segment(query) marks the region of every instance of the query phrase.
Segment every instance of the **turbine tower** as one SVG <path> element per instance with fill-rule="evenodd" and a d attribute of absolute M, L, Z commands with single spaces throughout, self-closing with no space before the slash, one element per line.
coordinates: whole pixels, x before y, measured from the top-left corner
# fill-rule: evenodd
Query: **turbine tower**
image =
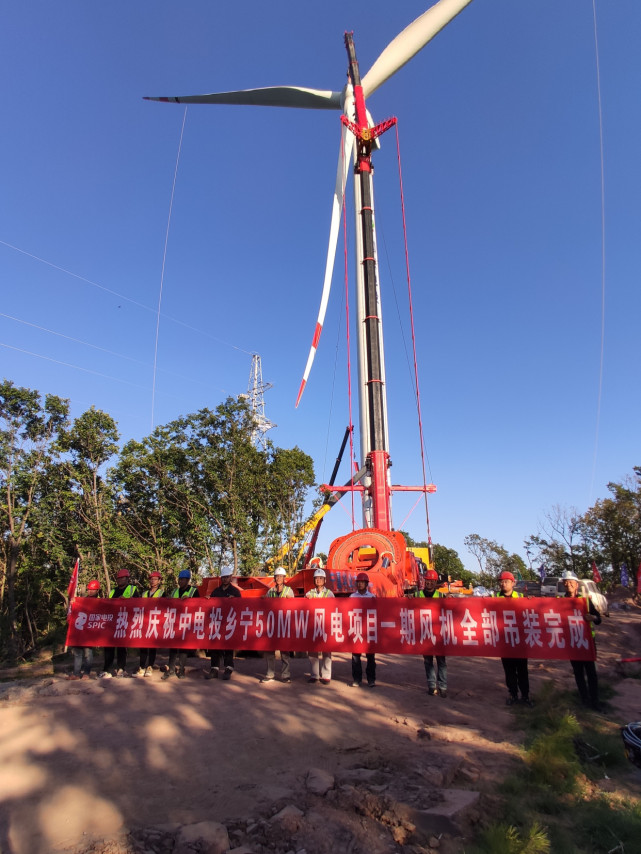
<path fill-rule="evenodd" d="M 252 432 L 252 442 L 261 449 L 265 450 L 265 433 L 276 425 L 266 418 L 265 413 L 264 392 L 272 388 L 272 383 L 263 383 L 261 358 L 259 354 L 253 353 L 247 392 L 238 397 L 247 400 L 254 417 L 255 426 Z"/>

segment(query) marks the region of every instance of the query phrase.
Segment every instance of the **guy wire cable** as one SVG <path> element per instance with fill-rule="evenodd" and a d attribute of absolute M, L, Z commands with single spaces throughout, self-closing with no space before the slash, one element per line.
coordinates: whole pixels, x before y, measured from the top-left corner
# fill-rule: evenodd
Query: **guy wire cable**
<path fill-rule="evenodd" d="M 596 10 L 596 0 L 592 1 L 593 10 L 594 36 L 599 124 L 600 158 L 601 204 L 601 329 L 599 374 L 595 438 L 592 472 L 588 504 L 591 504 L 595 481 L 598 449 L 604 361 L 605 317 L 605 192 L 604 169 L 603 122 L 600 73 Z"/>
<path fill-rule="evenodd" d="M 177 176 L 186 119 L 187 111 L 188 107 L 186 106 L 184 112 L 177 154 L 172 186 L 167 225 L 165 237 L 161 271 L 160 284 L 158 300 L 154 349 L 152 391 L 151 408 L 151 430 L 153 433 L 154 425 L 154 414 L 156 383 L 158 346 L 159 334 L 160 316 L 164 279 L 168 240 Z"/>

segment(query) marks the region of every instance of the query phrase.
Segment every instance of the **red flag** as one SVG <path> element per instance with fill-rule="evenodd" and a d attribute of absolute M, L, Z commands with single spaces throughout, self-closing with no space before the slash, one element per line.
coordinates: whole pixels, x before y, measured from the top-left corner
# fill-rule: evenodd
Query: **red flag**
<path fill-rule="evenodd" d="M 601 583 L 602 579 L 599 571 L 595 562 L 593 560 L 592 565 L 592 569 L 593 579 L 595 583 Z"/>
<path fill-rule="evenodd" d="M 69 601 L 70 600 L 75 597 L 77 588 L 79 568 L 79 559 L 77 558 L 72 572 L 67 593 Z"/>

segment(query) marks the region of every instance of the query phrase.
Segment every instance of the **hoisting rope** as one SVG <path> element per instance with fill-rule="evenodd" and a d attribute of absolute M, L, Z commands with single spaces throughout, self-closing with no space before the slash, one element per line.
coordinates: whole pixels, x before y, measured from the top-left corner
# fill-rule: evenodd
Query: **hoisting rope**
<path fill-rule="evenodd" d="M 418 424 L 420 445 L 425 509 L 428 544 L 432 544 L 429 514 L 428 499 L 426 490 L 427 484 L 424 443 L 417 358 L 411 282 L 404 198 L 401 163 L 398 123 L 395 123 L 400 195 L 405 253 L 406 271 L 412 343 Z"/>

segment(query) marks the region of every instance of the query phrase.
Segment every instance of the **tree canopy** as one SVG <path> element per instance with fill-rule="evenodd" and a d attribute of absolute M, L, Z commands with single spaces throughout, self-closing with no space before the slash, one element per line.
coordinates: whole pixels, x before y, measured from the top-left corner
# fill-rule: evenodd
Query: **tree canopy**
<path fill-rule="evenodd" d="M 525 549 L 535 562 L 543 566 L 548 576 L 559 575 L 564 569 L 571 569 L 580 576 L 588 575 L 593 561 L 597 566 L 606 585 L 620 584 L 625 572 L 630 580 L 636 573 L 641 561 L 641 467 L 635 465 L 632 475 L 620 482 L 609 482 L 607 488 L 611 495 L 607 498 L 598 500 L 583 515 L 575 510 L 566 510 L 556 506 L 547 514 L 539 532 L 526 540 Z"/>
<path fill-rule="evenodd" d="M 299 448 L 281 449 L 268 442 L 262 451 L 253 444 L 254 420 L 245 400 L 229 398 L 213 410 L 205 409 L 156 428 L 151 435 L 119 446 L 118 428 L 112 417 L 94 407 L 70 421 L 68 402 L 5 382 L 0 385 L 0 518 L 4 538 L 0 564 L 0 637 L 13 659 L 50 631 L 64 627 L 69 576 L 76 557 L 81 559 L 80 590 L 90 578 L 99 578 L 104 592 L 109 592 L 118 569 L 126 567 L 143 586 L 150 570 L 159 568 L 170 585 L 183 567 L 200 576 L 214 575 L 224 563 L 232 565 L 236 574 L 255 573 L 270 555 L 287 540 L 303 520 L 308 490 L 314 483 L 313 460 Z"/>
<path fill-rule="evenodd" d="M 107 593 L 119 568 L 127 567 L 143 585 L 150 569 L 159 569 L 169 585 L 183 567 L 200 576 L 216 574 L 222 565 L 231 565 L 237 574 L 254 574 L 300 528 L 314 477 L 313 460 L 299 448 L 282 449 L 269 442 L 259 450 L 252 440 L 256 424 L 245 400 L 229 398 L 214 409 L 203 409 L 156 428 L 149 436 L 121 445 L 115 419 L 93 407 L 75 419 L 70 418 L 68 401 L 15 385 L 7 380 L 0 384 L 0 518 L 3 545 L 0 554 L 0 640 L 12 659 L 65 625 L 68 579 L 76 556 L 81 559 L 80 590 L 90 578 L 98 578 Z M 609 497 L 599 500 L 583 514 L 555 506 L 546 515 L 540 529 L 523 543 L 528 563 L 493 540 L 471 533 L 463 540 L 479 566 L 476 574 L 465 569 L 456 550 L 437 544 L 432 549 L 439 574 L 492 587 L 504 569 L 523 579 L 537 579 L 541 565 L 549 576 L 570 569 L 585 577 L 595 561 L 606 584 L 620 584 L 624 568 L 632 579 L 641 560 L 641 466 L 624 481 L 608 483 Z M 297 554 L 287 554 L 289 572 L 297 570 Z M 427 546 L 406 535 L 408 545 Z"/>

